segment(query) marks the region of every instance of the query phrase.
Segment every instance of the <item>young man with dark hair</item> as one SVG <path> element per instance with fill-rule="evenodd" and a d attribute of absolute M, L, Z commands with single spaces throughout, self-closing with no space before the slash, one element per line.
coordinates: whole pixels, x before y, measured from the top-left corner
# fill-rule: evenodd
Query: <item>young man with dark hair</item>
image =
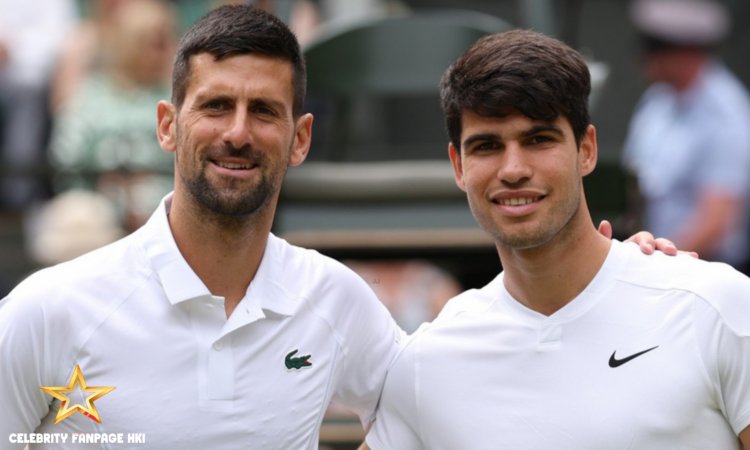
<path fill-rule="evenodd" d="M 597 160 L 596 132 L 588 116 L 589 72 L 581 55 L 562 42 L 531 31 L 518 30 L 482 38 L 448 69 L 441 82 L 443 106 L 450 138 L 449 153 L 458 186 L 465 191 L 472 211 L 481 227 L 493 237 L 504 270 L 484 288 L 465 292 L 450 301 L 435 321 L 416 332 L 390 368 L 375 423 L 366 440 L 372 449 L 572 449 L 736 449 L 750 444 L 750 280 L 727 265 L 686 257 L 642 256 L 637 247 L 604 238 L 593 228 L 582 187 L 582 178 L 593 171 Z"/>

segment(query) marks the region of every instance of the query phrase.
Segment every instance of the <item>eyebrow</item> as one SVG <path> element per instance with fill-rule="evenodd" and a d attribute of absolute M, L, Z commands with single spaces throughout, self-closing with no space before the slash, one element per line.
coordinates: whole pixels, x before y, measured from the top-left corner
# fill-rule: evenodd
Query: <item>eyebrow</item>
<path fill-rule="evenodd" d="M 208 102 L 219 101 L 236 103 L 236 98 L 230 95 L 222 94 L 213 94 L 208 93 L 204 94 L 200 94 L 196 95 L 195 105 L 202 105 Z M 274 109 L 283 113 L 286 111 L 286 107 L 283 102 L 263 97 L 251 98 L 249 104 L 250 107 L 257 106 L 265 106 Z"/>
<path fill-rule="evenodd" d="M 527 130 L 523 131 L 520 135 L 524 137 L 529 137 L 537 134 L 546 132 L 550 132 L 561 135 L 565 135 L 564 134 L 563 130 L 559 127 L 552 123 L 547 123 L 543 124 L 536 125 Z"/>
<path fill-rule="evenodd" d="M 559 127 L 552 123 L 541 124 L 535 125 L 528 129 L 521 132 L 520 137 L 530 137 L 542 133 L 549 132 L 564 136 L 563 130 Z M 503 141 L 502 136 L 495 133 L 481 133 L 470 136 L 462 142 L 462 147 L 466 147 L 478 141 Z"/>

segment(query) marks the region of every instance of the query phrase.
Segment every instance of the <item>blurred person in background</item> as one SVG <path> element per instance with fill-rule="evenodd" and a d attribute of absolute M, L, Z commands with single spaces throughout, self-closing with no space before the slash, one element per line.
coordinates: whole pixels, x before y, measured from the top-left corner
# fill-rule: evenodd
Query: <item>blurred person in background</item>
<path fill-rule="evenodd" d="M 704 258 L 726 262 L 747 273 L 750 232 L 750 98 L 744 86 L 715 55 L 715 50 L 729 30 L 729 18 L 726 10 L 717 2 L 705 0 L 649 0 L 633 2 L 632 19 L 642 39 L 642 62 L 644 74 L 651 84 L 640 101 L 632 119 L 624 151 L 624 165 L 636 175 L 644 206 L 645 226 L 655 234 L 672 239 L 680 248 L 696 251 Z"/>
<path fill-rule="evenodd" d="M 47 104 L 51 71 L 57 59 L 61 41 L 76 21 L 75 0 L 0 0 L 0 155 L 2 159 L 2 176 L 0 186 L 0 199 L 6 209 L 24 209 L 29 203 L 45 196 L 45 189 L 41 179 L 45 158 L 44 151 L 46 146 L 50 119 Z"/>
<path fill-rule="evenodd" d="M 462 289 L 457 279 L 445 270 L 426 260 L 413 259 L 391 260 L 372 261 L 352 260 L 343 262 L 367 282 L 401 328 L 408 333 L 414 332 L 422 323 L 432 321 L 438 314 L 448 300 L 460 293 Z"/>
<path fill-rule="evenodd" d="M 52 76 L 50 90 L 50 102 L 53 113 L 59 111 L 62 105 L 68 101 L 84 81 L 91 73 L 102 70 L 104 55 L 112 39 L 111 32 L 114 28 L 114 22 L 117 10 L 129 0 L 85 0 L 80 2 L 82 9 L 79 14 L 79 19 L 66 35 L 61 46 L 60 57 L 55 66 Z"/>
<path fill-rule="evenodd" d="M 52 165 L 58 171 L 53 184 L 57 193 L 74 188 L 84 188 L 102 193 L 114 203 L 125 230 L 132 230 L 143 224 L 153 209 L 172 187 L 172 157 L 160 149 L 154 138 L 153 106 L 160 100 L 169 98 L 169 78 L 178 29 L 178 17 L 173 4 L 158 0 L 130 0 L 118 5 L 108 21 L 109 27 L 97 55 L 99 68 L 86 75 L 72 91 L 69 98 L 63 100 L 55 117 L 50 146 Z"/>

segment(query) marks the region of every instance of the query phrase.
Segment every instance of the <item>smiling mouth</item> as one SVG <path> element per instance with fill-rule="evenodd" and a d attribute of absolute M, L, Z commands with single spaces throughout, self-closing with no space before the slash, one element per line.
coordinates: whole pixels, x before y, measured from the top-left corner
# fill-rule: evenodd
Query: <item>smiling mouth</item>
<path fill-rule="evenodd" d="M 253 164 L 249 163 L 235 163 L 215 161 L 213 162 L 219 167 L 231 170 L 249 170 L 257 166 Z"/>
<path fill-rule="evenodd" d="M 504 206 L 521 206 L 531 204 L 539 201 L 544 197 L 540 196 L 535 197 L 511 198 L 503 199 L 499 199 L 494 202 L 498 204 Z"/>

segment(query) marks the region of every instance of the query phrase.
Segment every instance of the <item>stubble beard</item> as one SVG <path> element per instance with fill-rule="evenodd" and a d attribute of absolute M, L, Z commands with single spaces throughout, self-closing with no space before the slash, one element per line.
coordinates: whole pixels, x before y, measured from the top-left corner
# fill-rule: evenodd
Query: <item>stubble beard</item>
<path fill-rule="evenodd" d="M 512 250 L 525 250 L 542 246 L 550 242 L 563 231 L 578 213 L 580 206 L 579 198 L 580 192 L 580 187 L 572 197 L 565 204 L 557 205 L 545 221 L 538 221 L 533 224 L 517 224 L 525 228 L 514 232 L 514 226 L 507 226 L 507 230 L 503 230 L 506 226 L 498 224 L 490 213 L 481 212 L 480 208 L 469 198 L 469 206 L 480 227 L 491 236 L 497 245 Z"/>
<path fill-rule="evenodd" d="M 242 180 L 230 180 L 222 187 L 218 187 L 211 183 L 202 167 L 192 176 L 179 170 L 179 175 L 189 194 L 201 206 L 212 213 L 214 217 L 220 220 L 228 219 L 233 221 L 258 215 L 267 208 L 273 198 L 279 190 L 281 182 L 286 172 L 285 166 L 274 180 L 274 167 L 262 151 L 245 147 L 238 149 L 225 146 L 225 148 L 211 151 L 210 154 L 220 154 L 236 156 L 242 156 L 249 159 L 255 164 L 259 177 L 255 186 L 241 186 Z M 180 142 L 178 133 L 178 140 L 183 149 L 186 143 Z"/>
<path fill-rule="evenodd" d="M 225 188 L 216 188 L 209 181 L 203 171 L 196 176 L 189 179 L 183 176 L 183 180 L 191 196 L 206 209 L 219 216 L 238 218 L 257 214 L 266 207 L 276 190 L 274 185 L 268 178 L 267 173 L 261 172 L 257 185 L 250 189 L 237 187 L 234 185 L 239 184 L 239 180 L 232 180 Z"/>

